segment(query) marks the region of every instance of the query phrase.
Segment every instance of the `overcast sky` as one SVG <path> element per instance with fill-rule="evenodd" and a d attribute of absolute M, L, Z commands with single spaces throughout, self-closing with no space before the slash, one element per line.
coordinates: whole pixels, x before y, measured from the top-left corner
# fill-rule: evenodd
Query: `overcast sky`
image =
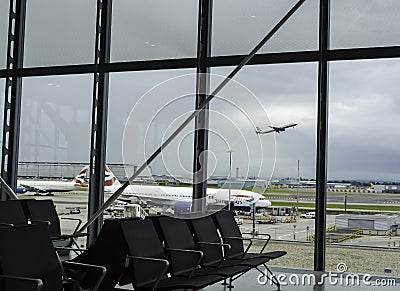
<path fill-rule="evenodd" d="M 239 73 L 232 84 L 211 104 L 209 170 L 213 175 L 227 175 L 229 159 L 226 149 L 232 148 L 233 169 L 239 168 L 239 176 L 297 176 L 297 160 L 300 160 L 300 175 L 305 178 L 315 178 L 316 136 L 317 63 L 284 65 L 248 66 Z M 400 122 L 399 107 L 400 60 L 377 60 L 371 61 L 336 62 L 330 65 L 329 179 L 377 179 L 400 180 L 400 160 L 398 148 L 400 133 L 397 126 Z M 107 162 L 112 163 L 124 162 L 138 164 L 166 137 L 193 108 L 194 76 L 178 77 L 195 73 L 192 69 L 155 72 L 115 73 L 110 76 L 110 90 Z M 89 156 L 92 89 L 92 75 L 26 78 L 23 84 L 20 161 L 43 161 L 78 162 L 87 161 Z M 166 1 L 146 1 L 137 6 L 133 0 L 114 0 L 112 36 L 112 61 L 192 57 L 196 56 L 197 1 L 180 0 Z M 95 0 L 82 1 L 40 0 L 46 9 L 28 0 L 25 66 L 76 64 L 92 62 L 94 45 Z M 398 45 L 400 2 L 392 0 L 362 0 L 352 1 L 336 0 L 332 2 L 331 48 Z M 213 55 L 244 54 L 252 48 L 295 1 L 255 0 L 253 5 L 243 5 L 243 0 L 214 1 Z M 313 50 L 317 48 L 318 0 L 307 0 L 303 7 L 261 51 Z M 189 176 L 192 166 L 192 124 L 153 166 L 153 172 Z M 8 1 L 0 1 L 0 69 L 5 67 Z M 254 126 L 265 128 L 271 125 L 281 125 L 290 122 L 300 123 L 297 127 L 276 135 L 256 136 Z M 213 68 L 212 74 L 226 76 L 232 68 Z M 214 87 L 222 77 L 212 77 Z M 4 80 L 0 80 L 0 92 L 4 92 Z"/>

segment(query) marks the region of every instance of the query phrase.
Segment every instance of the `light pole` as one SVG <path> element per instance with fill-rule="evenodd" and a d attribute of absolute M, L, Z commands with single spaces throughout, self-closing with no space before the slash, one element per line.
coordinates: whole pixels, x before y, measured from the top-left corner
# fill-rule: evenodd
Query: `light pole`
<path fill-rule="evenodd" d="M 231 187 L 232 171 L 232 149 L 229 148 L 227 151 L 228 154 L 229 152 L 229 183 L 228 206 L 228 210 L 231 210 Z"/>
<path fill-rule="evenodd" d="M 297 188 L 296 205 L 296 212 L 300 211 L 299 210 L 299 195 L 300 179 L 299 171 L 300 165 L 300 160 L 297 160 L 297 179 L 298 181 Z"/>

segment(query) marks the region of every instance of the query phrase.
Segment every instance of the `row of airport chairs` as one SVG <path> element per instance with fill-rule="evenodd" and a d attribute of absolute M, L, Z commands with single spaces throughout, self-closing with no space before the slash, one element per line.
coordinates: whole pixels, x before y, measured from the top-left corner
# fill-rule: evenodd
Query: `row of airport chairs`
<path fill-rule="evenodd" d="M 232 212 L 228 211 L 219 212 L 194 219 L 178 219 L 166 216 L 149 217 L 144 220 L 130 219 L 117 219 L 107 220 L 94 244 L 72 262 L 65 262 L 63 266 L 74 266 L 76 262 L 99 270 L 96 282 L 86 280 L 85 287 L 90 286 L 89 290 L 119 290 L 115 285 L 132 284 L 134 290 L 151 290 L 200 289 L 217 282 L 222 281 L 232 286 L 232 282 L 254 267 L 264 275 L 266 271 L 271 281 L 280 289 L 279 283 L 266 263 L 287 254 L 281 251 L 265 252 L 270 238 L 244 238 L 237 225 Z M 83 267 L 68 272 L 63 269 L 51 268 L 55 280 L 49 280 L 44 266 L 51 265 L 50 261 L 55 262 L 57 257 L 53 247 L 50 242 L 50 238 L 59 237 L 43 218 L 32 215 L 30 206 L 36 202 L 27 201 L 7 201 L 9 208 L 1 208 L 6 203 L 0 203 L 0 216 L 6 216 L 7 220 L 0 217 L 0 277 L 8 275 L 8 280 L 0 282 L 18 287 L 4 290 L 60 290 L 59 277 L 72 288 L 76 287 L 76 280 L 65 280 L 72 275 L 77 274 L 84 278 Z M 26 218 L 29 213 L 29 224 L 20 219 L 11 221 L 10 217 L 18 211 L 16 205 L 20 205 Z M 264 244 L 259 253 L 250 253 L 254 239 L 262 240 Z M 43 205 L 51 203 L 38 200 L 43 206 L 39 211 L 42 216 L 46 212 Z M 89 278 L 96 277 L 89 270 Z M 60 287 L 66 290 L 75 290 L 67 287 Z M 56 215 L 54 205 L 50 199 L 53 210 Z M 35 286 L 29 289 L 24 284 Z M 243 248 L 243 242 L 247 242 L 247 247 Z M 13 277 L 18 278 L 11 283 Z M 261 265 L 266 270 L 260 270 Z M 16 267 L 24 264 L 23 268 Z M 25 281 L 19 280 L 21 276 Z M 10 205 L 14 207 L 12 212 Z"/>
<path fill-rule="evenodd" d="M 268 277 L 276 286 L 280 290 L 279 282 L 268 267 L 267 263 L 286 254 L 282 251 L 266 252 L 266 247 L 271 236 L 260 239 L 264 242 L 260 252 L 250 252 L 254 240 L 260 238 L 244 238 L 237 225 L 232 212 L 228 211 L 222 211 L 199 218 L 191 219 L 181 219 L 165 216 L 158 216 L 148 217 L 144 220 L 132 219 L 107 219 L 96 241 L 87 251 L 77 258 L 77 261 L 92 264 L 99 264 L 107 267 L 107 273 L 99 290 L 118 290 L 115 284 L 123 285 L 132 284 L 134 290 L 164 290 L 187 289 L 197 290 L 221 281 L 231 287 L 233 282 L 251 269 L 256 269 L 264 275 L 267 273 Z M 247 248 L 243 247 L 243 242 L 247 242 Z"/>

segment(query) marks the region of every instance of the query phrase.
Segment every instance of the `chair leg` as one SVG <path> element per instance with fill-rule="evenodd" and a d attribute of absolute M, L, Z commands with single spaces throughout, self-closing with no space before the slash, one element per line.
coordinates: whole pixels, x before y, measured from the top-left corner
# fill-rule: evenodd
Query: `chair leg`
<path fill-rule="evenodd" d="M 259 272 L 265 276 L 267 277 L 267 283 L 269 279 L 272 283 L 272 284 L 276 285 L 277 289 L 277 291 L 281 291 L 280 284 L 280 283 L 273 272 L 270 269 L 267 265 L 263 264 L 266 270 L 266 272 L 261 270 L 257 267 L 256 268 Z"/>
<path fill-rule="evenodd" d="M 274 273 L 272 272 L 268 266 L 264 264 L 264 266 L 269 274 L 269 278 L 272 282 L 273 284 L 277 286 L 277 291 L 281 291 L 280 286 L 280 284 Z"/>
<path fill-rule="evenodd" d="M 234 286 L 232 284 L 232 279 L 230 276 L 229 281 L 229 283 L 227 287 L 230 289 L 234 288 Z"/>

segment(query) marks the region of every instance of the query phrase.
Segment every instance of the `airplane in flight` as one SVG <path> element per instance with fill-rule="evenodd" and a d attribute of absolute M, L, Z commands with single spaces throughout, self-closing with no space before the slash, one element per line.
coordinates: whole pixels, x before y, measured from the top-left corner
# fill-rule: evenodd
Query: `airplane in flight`
<path fill-rule="evenodd" d="M 169 186 L 147 185 L 129 185 L 122 194 L 122 199 L 127 199 L 136 198 L 149 205 L 160 206 L 165 210 L 169 208 L 173 208 L 179 205 L 181 207 L 190 207 L 192 200 L 192 187 L 177 187 Z M 245 190 L 231 189 L 231 199 L 235 210 L 240 210 L 249 211 L 254 203 L 257 208 L 266 208 L 272 205 L 271 204 L 270 200 L 257 193 Z M 229 201 L 229 189 L 211 188 L 207 188 L 206 204 L 218 207 L 227 205 Z M 109 181 L 113 181 L 113 184 L 104 187 L 106 193 L 113 193 L 122 185 L 110 170 L 108 176 Z"/>
<path fill-rule="evenodd" d="M 264 130 L 262 130 L 258 127 L 256 127 L 256 134 L 263 134 L 268 133 L 275 132 L 279 133 L 286 130 L 287 128 L 294 127 L 298 125 L 297 123 L 291 123 L 289 124 L 288 124 L 280 126 L 269 126 L 269 128 Z"/>
<path fill-rule="evenodd" d="M 17 180 L 17 193 L 24 193 L 28 191 L 39 193 L 45 193 L 50 194 L 54 192 L 68 192 L 84 187 L 89 187 L 85 179 L 88 167 L 84 167 L 72 181 L 65 181 L 59 180 L 61 181 L 53 180 L 55 181 L 47 180 Z"/>

